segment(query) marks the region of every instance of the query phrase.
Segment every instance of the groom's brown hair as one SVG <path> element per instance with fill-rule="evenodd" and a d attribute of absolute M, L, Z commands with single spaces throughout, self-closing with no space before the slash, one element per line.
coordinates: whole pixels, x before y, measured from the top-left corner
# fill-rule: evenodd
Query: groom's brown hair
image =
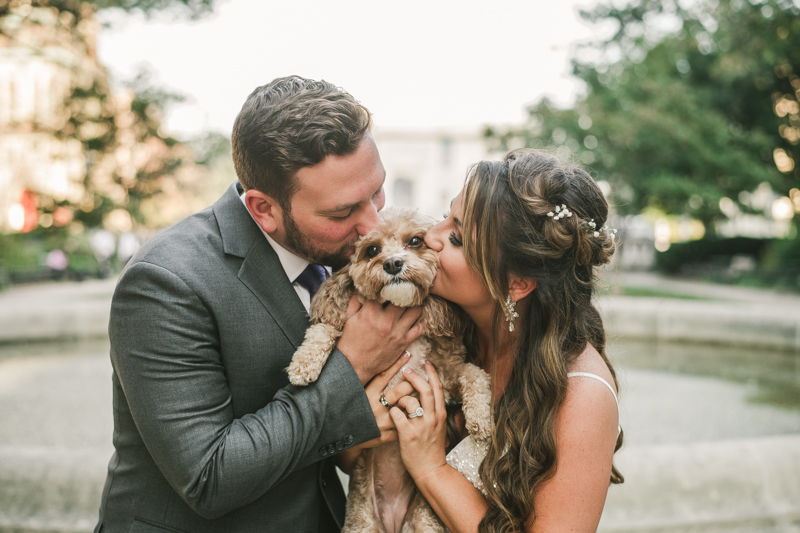
<path fill-rule="evenodd" d="M 301 168 L 317 164 L 329 155 L 348 155 L 354 152 L 371 126 L 371 113 L 347 92 L 324 80 L 318 81 L 295 76 L 277 78 L 266 85 L 256 88 L 248 97 L 235 121 L 231 138 L 233 163 L 239 180 L 245 190 L 256 189 L 274 198 L 286 212 L 291 211 L 291 198 L 297 188 L 294 175 Z"/>

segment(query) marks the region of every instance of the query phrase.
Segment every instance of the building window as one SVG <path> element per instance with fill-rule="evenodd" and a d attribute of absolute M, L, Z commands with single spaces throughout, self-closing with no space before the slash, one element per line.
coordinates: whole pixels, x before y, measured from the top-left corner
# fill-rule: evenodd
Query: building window
<path fill-rule="evenodd" d="M 402 207 L 414 207 L 414 184 L 410 179 L 404 178 L 399 178 L 395 180 L 393 187 L 393 194 L 395 201 L 395 205 Z"/>
<path fill-rule="evenodd" d="M 441 142 L 442 163 L 444 167 L 449 167 L 452 163 L 453 142 L 451 138 L 447 137 L 443 137 L 440 142 Z"/>

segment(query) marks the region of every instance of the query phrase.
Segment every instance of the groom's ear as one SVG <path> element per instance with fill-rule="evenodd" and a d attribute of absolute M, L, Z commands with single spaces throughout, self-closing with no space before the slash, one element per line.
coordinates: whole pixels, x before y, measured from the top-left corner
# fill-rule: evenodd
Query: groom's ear
<path fill-rule="evenodd" d="M 277 230 L 282 229 L 282 224 L 283 220 L 281 207 L 275 199 L 259 190 L 251 189 L 245 193 L 245 203 L 249 211 L 259 226 L 267 233 L 273 233 Z"/>

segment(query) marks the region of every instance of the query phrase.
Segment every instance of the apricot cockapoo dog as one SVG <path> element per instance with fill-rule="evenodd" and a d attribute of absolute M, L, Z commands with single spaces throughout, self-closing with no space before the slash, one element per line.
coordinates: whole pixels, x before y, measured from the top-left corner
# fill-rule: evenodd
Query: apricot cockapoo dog
<path fill-rule="evenodd" d="M 465 361 L 466 352 L 460 337 L 464 326 L 460 313 L 444 300 L 428 294 L 436 273 L 439 255 L 424 244 L 424 235 L 433 224 L 433 220 L 407 208 L 387 208 L 380 213 L 381 225 L 360 239 L 349 264 L 328 279 L 313 299 L 311 311 L 311 326 L 287 370 L 292 384 L 303 386 L 315 381 L 342 332 L 346 319 L 345 311 L 352 296 L 357 293 L 360 299 L 392 303 L 400 307 L 423 306 L 420 321 L 424 327 L 423 336 L 408 347 L 412 355 L 406 366 L 424 376 L 423 364 L 427 359 L 435 366 L 444 385 L 445 399 L 449 404 L 461 402 L 467 429 L 472 437 L 485 442 L 491 434 L 490 383 L 488 375 L 479 368 Z M 362 451 L 350 480 L 346 519 L 342 533 L 382 532 L 444 532 L 444 527 L 417 489 L 401 461 L 399 443 L 394 442 Z M 385 393 L 404 378 L 399 372 L 387 385 Z"/>

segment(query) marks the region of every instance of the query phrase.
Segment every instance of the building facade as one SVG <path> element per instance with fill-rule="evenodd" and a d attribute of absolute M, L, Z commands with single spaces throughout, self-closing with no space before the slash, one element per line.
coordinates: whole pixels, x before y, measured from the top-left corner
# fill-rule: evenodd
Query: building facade
<path fill-rule="evenodd" d="M 387 175 L 385 190 L 388 205 L 420 208 L 420 212 L 439 219 L 449 208 L 450 202 L 462 190 L 469 166 L 489 157 L 485 143 L 479 131 L 436 131 L 424 132 L 383 130 L 377 129 L 374 135 Z"/>

